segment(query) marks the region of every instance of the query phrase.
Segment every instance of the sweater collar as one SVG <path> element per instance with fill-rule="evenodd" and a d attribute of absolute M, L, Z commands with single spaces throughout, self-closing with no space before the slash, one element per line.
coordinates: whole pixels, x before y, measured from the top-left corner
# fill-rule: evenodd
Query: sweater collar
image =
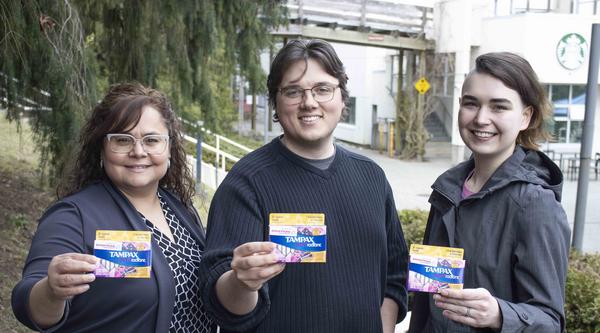
<path fill-rule="evenodd" d="M 275 138 L 271 141 L 272 149 L 276 156 L 282 156 L 286 160 L 294 165 L 302 168 L 309 172 L 324 178 L 329 178 L 334 175 L 338 167 L 345 155 L 345 151 L 339 145 L 335 144 L 335 157 L 328 169 L 322 170 L 314 166 L 307 162 L 301 157 L 290 150 L 282 143 L 281 136 Z"/>

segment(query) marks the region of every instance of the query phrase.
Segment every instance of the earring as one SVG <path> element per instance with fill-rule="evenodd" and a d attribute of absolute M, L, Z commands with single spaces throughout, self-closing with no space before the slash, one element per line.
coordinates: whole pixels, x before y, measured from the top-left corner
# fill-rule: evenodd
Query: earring
<path fill-rule="evenodd" d="M 167 169 L 169 169 L 171 164 L 170 158 L 167 162 Z"/>
<path fill-rule="evenodd" d="M 103 159 L 100 159 L 100 168 L 103 169 Z"/>

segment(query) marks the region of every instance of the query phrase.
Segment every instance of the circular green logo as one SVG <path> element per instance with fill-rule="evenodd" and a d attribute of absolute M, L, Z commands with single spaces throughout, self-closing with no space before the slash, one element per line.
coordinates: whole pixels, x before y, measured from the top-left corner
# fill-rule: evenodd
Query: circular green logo
<path fill-rule="evenodd" d="M 576 70 L 584 63 L 588 47 L 585 38 L 576 33 L 568 33 L 561 38 L 557 45 L 556 50 L 557 59 L 561 66 L 569 70 Z"/>

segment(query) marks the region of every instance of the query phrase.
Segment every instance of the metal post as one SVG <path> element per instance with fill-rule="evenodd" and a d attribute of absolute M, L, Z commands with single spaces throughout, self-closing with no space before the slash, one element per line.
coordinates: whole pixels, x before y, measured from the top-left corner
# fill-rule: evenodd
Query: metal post
<path fill-rule="evenodd" d="M 263 108 L 264 114 L 264 144 L 267 144 L 268 142 L 269 125 L 270 111 L 269 113 L 270 108 L 268 106 L 267 108 L 268 102 L 268 100 L 266 104 Z"/>
<path fill-rule="evenodd" d="M 592 144 L 594 128 L 594 116 L 597 98 L 600 55 L 600 24 L 593 24 L 589 59 L 588 78 L 586 92 L 585 114 L 584 118 L 582 140 L 580 154 L 580 161 L 578 182 L 574 224 L 572 246 L 577 250 L 581 252 L 582 248 L 586 209 L 588 188 L 591 157 Z"/>
<path fill-rule="evenodd" d="M 219 185 L 219 164 L 220 144 L 220 136 L 216 134 L 215 133 L 216 142 L 215 146 L 216 150 L 215 155 L 215 187 L 218 187 Z"/>
<path fill-rule="evenodd" d="M 201 183 L 202 159 L 202 129 L 199 129 L 198 131 L 196 149 L 196 180 L 195 189 L 196 193 L 201 193 L 202 189 L 201 187 Z"/>
<path fill-rule="evenodd" d="M 395 122 L 391 120 L 389 121 L 388 132 L 388 155 L 391 159 L 394 155 L 394 130 Z"/>
<path fill-rule="evenodd" d="M 244 80 L 240 70 L 239 82 L 238 93 L 238 135 L 241 136 L 242 134 L 242 130 L 244 118 L 244 107 L 245 101 L 244 84 Z"/>
<path fill-rule="evenodd" d="M 384 148 L 384 125 L 382 120 L 379 120 L 378 123 L 379 141 L 379 146 L 378 144 L 379 152 L 381 154 Z"/>

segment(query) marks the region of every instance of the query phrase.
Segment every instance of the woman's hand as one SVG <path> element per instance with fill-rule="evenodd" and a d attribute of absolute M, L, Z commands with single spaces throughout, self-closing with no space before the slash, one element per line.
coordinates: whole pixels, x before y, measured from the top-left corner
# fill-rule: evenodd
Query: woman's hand
<path fill-rule="evenodd" d="M 95 256 L 86 254 L 74 253 L 66 253 L 53 257 L 48 267 L 47 286 L 48 296 L 53 300 L 67 300 L 77 295 L 84 293 L 90 288 L 89 284 L 95 280 L 95 275 L 92 273 L 96 267 L 98 260 Z"/>
<path fill-rule="evenodd" d="M 489 291 L 483 288 L 475 289 L 445 289 L 434 295 L 435 305 L 443 310 L 443 315 L 452 320 L 473 327 L 488 327 L 494 329 L 499 329 L 502 324 L 502 319 L 501 314 L 497 300 L 491 295 Z"/>
<path fill-rule="evenodd" d="M 274 252 L 275 244 L 270 242 L 250 242 L 241 245 L 234 249 L 231 267 L 237 280 L 246 288 L 253 291 L 259 290 L 265 282 L 281 273 L 285 267 L 281 257 Z"/>
<path fill-rule="evenodd" d="M 95 280 L 94 274 L 89 273 L 95 269 L 98 260 L 95 256 L 91 255 L 76 253 L 68 253 L 54 256 L 48 267 L 48 271 L 47 276 L 36 283 L 33 287 L 29 295 L 29 310 L 32 320 L 39 326 L 43 328 L 48 328 L 58 323 L 63 316 L 66 300 L 85 292 L 90 288 L 88 284 Z"/>

